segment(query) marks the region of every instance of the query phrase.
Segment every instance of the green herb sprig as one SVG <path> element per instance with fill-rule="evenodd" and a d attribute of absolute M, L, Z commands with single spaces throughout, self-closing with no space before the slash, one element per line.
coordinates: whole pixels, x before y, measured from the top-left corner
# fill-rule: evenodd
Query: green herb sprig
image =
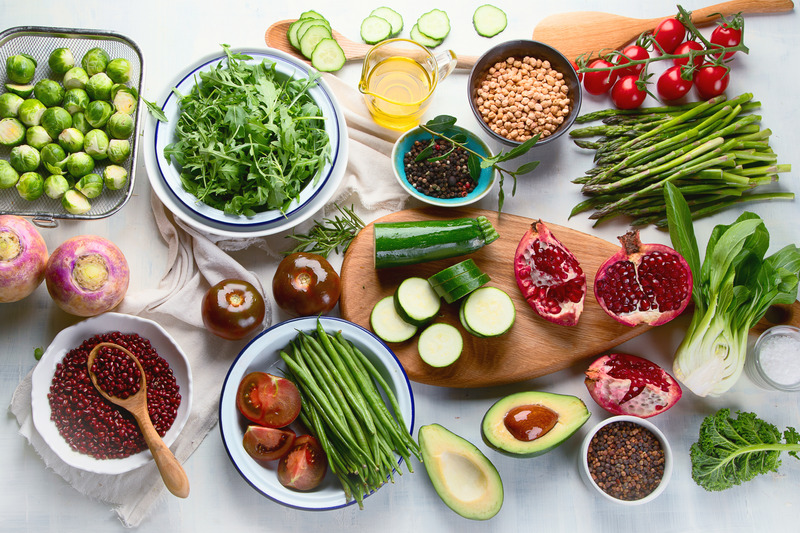
<path fill-rule="evenodd" d="M 314 253 L 327 258 L 331 252 L 345 252 L 356 235 L 366 224 L 353 212 L 353 205 L 349 208 L 333 204 L 341 215 L 333 218 L 325 218 L 321 221 L 316 220 L 308 233 L 287 235 L 286 237 L 296 240 L 298 244 L 292 249 L 282 253 L 286 255 L 297 252 L 305 252 Z"/>

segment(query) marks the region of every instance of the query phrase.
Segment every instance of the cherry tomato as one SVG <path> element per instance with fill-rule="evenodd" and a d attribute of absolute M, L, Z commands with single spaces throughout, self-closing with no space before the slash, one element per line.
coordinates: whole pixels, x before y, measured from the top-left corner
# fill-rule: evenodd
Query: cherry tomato
<path fill-rule="evenodd" d="M 694 78 L 694 82 L 698 96 L 702 99 L 706 100 L 721 95 L 726 89 L 730 80 L 729 71 L 725 67 L 711 64 L 705 64 L 695 71 Z"/>
<path fill-rule="evenodd" d="M 687 40 L 682 43 L 675 49 L 674 54 L 678 55 L 687 54 L 692 50 L 700 51 L 704 49 L 703 45 L 693 40 Z M 676 66 L 680 66 L 688 64 L 690 58 L 686 57 L 684 58 L 674 58 L 672 63 Z M 696 68 L 704 62 L 704 57 L 702 54 L 694 55 L 693 63 Z"/>
<path fill-rule="evenodd" d="M 326 473 L 328 464 L 327 457 L 316 438 L 310 435 L 301 435 L 295 439 L 294 445 L 286 455 L 280 459 L 277 472 L 280 483 L 286 487 L 301 491 L 311 490 L 320 485 Z"/>
<path fill-rule="evenodd" d="M 595 72 L 588 72 L 584 73 L 584 78 L 583 82 L 585 90 L 591 94 L 596 95 L 600 95 L 606 93 L 614 84 L 618 77 L 616 71 L 597 71 Z M 614 66 L 610 62 L 601 59 L 597 59 L 586 65 L 590 68 L 606 68 Z"/>
<path fill-rule="evenodd" d="M 616 82 L 611 91 L 611 96 L 615 106 L 620 109 L 634 109 L 639 107 L 644 101 L 647 95 L 646 91 L 641 90 L 637 85 L 639 75 L 629 75 L 621 78 Z"/>
<path fill-rule="evenodd" d="M 287 379 L 260 371 L 255 371 L 248 374 L 242 379 L 237 390 L 236 403 L 237 408 L 245 418 L 258 425 L 273 428 L 282 428 L 292 423 L 300 413 L 301 407 L 301 400 L 299 391 L 294 383 Z"/>
<path fill-rule="evenodd" d="M 644 60 L 650 58 L 648 51 L 642 47 L 636 44 L 625 47 L 622 51 L 622 55 L 617 56 L 617 64 L 620 65 L 628 63 L 632 61 Z M 618 78 L 622 78 L 626 76 L 633 75 L 638 76 L 645 66 L 644 64 L 637 64 L 629 67 L 618 69 L 616 70 Z"/>
<path fill-rule="evenodd" d="M 338 301 L 341 289 L 341 283 L 340 278 L 328 261 L 320 255 L 303 252 L 298 252 L 285 257 L 278 266 L 272 282 L 273 295 L 278 306 L 288 313 L 297 316 L 309 316 L 327 313 L 332 310 Z"/>
<path fill-rule="evenodd" d="M 218 336 L 230 340 L 236 340 L 241 339 L 253 332 L 263 324 L 266 312 L 266 307 L 263 298 L 257 289 L 251 284 L 243 280 L 233 279 L 225 279 L 210 288 L 205 295 L 202 302 L 201 310 L 203 321 L 207 329 Z"/>
<path fill-rule="evenodd" d="M 717 26 L 713 31 L 710 38 L 711 44 L 720 47 L 730 47 L 737 46 L 741 41 L 741 37 L 742 33 L 740 29 L 732 27 L 725 23 Z M 723 59 L 728 59 L 734 55 L 735 51 L 730 52 L 726 52 Z"/>
<path fill-rule="evenodd" d="M 243 439 L 243 446 L 246 452 L 253 458 L 260 461 L 272 461 L 277 460 L 286 455 L 292 447 L 296 438 L 294 431 L 287 429 L 270 428 L 256 425 L 250 425 L 245 432 Z"/>
<path fill-rule="evenodd" d="M 576 62 L 574 61 L 570 61 L 570 63 L 577 75 L 579 82 L 582 82 L 583 78 L 583 73 L 579 72 L 579 68 Z"/>
<path fill-rule="evenodd" d="M 659 23 L 653 32 L 653 36 L 665 53 L 673 53 L 680 43 L 684 40 L 686 32 L 685 28 L 681 22 L 675 18 L 667 18 Z"/>
<path fill-rule="evenodd" d="M 666 101 L 670 101 L 680 99 L 688 93 L 692 86 L 692 80 L 686 80 L 681 77 L 681 66 L 673 66 L 662 73 L 657 82 L 657 91 L 660 97 Z"/>

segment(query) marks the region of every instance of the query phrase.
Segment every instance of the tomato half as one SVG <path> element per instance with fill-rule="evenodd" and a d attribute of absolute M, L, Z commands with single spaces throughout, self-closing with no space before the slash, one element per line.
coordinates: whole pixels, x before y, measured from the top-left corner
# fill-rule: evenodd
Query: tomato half
<path fill-rule="evenodd" d="M 647 93 L 639 88 L 637 84 L 639 77 L 638 75 L 629 75 L 619 79 L 615 84 L 611 91 L 611 96 L 615 106 L 620 109 L 634 109 L 639 107 L 645 100 Z"/>
<path fill-rule="evenodd" d="M 682 43 L 675 49 L 674 54 L 679 55 L 688 54 L 691 50 L 699 51 L 704 49 L 703 45 L 696 41 L 692 40 L 687 40 Z M 683 58 L 674 58 L 672 63 L 676 66 L 681 66 L 689 63 L 689 57 L 685 57 Z M 704 62 L 704 57 L 702 54 L 694 55 L 693 62 L 695 67 L 699 66 Z"/>
<path fill-rule="evenodd" d="M 289 453 L 280 459 L 277 472 L 280 483 L 285 487 L 301 491 L 311 490 L 320 485 L 327 471 L 328 462 L 327 457 L 316 438 L 310 435 L 301 435 L 295 439 L 295 442 Z"/>
<path fill-rule="evenodd" d="M 251 425 L 246 429 L 243 439 L 243 446 L 246 452 L 253 458 L 260 461 L 272 461 L 277 460 L 286 455 L 292 447 L 296 438 L 294 431 L 287 429 L 270 428 L 256 425 Z"/>
<path fill-rule="evenodd" d="M 710 41 L 713 45 L 720 47 L 733 47 L 740 44 L 742 34 L 741 29 L 729 26 L 730 25 L 724 23 L 716 27 L 711 34 Z M 731 52 L 726 52 L 723 59 L 729 59 L 737 52 L 733 51 Z"/>
<path fill-rule="evenodd" d="M 257 371 L 248 374 L 242 379 L 237 390 L 236 403 L 237 408 L 245 418 L 254 423 L 262 426 L 274 428 L 282 428 L 292 423 L 299 415 L 301 408 L 301 400 L 299 391 L 294 383 L 287 379 L 263 372 Z"/>
<path fill-rule="evenodd" d="M 600 95 L 606 93 L 614 84 L 618 77 L 616 71 L 611 70 L 609 71 L 602 71 L 588 72 L 584 73 L 584 78 L 583 82 L 585 90 L 589 93 L 595 95 Z M 587 65 L 588 68 L 606 68 L 614 66 L 610 62 L 600 59 L 596 59 Z"/>
<path fill-rule="evenodd" d="M 692 80 L 686 80 L 681 77 L 681 66 L 673 66 L 664 71 L 658 80 L 656 85 L 659 96 L 666 101 L 670 101 L 680 99 L 688 93 L 692 86 Z"/>
<path fill-rule="evenodd" d="M 617 64 L 621 65 L 635 61 L 648 59 L 650 57 L 648 51 L 641 46 L 633 44 L 626 47 L 621 51 L 622 55 L 617 56 Z M 631 75 L 638 76 L 644 68 L 645 64 L 638 64 L 616 70 L 619 79 Z"/>
<path fill-rule="evenodd" d="M 656 41 L 665 53 L 672 54 L 677 47 L 684 39 L 686 34 L 686 30 L 683 24 L 677 18 L 667 18 L 660 22 L 653 31 L 653 35 Z"/>
<path fill-rule="evenodd" d="M 282 260 L 278 266 L 272 282 L 273 295 L 278 306 L 288 313 L 297 316 L 309 316 L 327 313 L 333 309 L 338 301 L 341 290 L 341 282 L 339 276 L 328 261 L 320 255 L 303 252 L 291 254 Z"/>
<path fill-rule="evenodd" d="M 231 340 L 241 339 L 258 329 L 263 323 L 266 313 L 266 307 L 263 298 L 257 289 L 251 284 L 243 280 L 233 279 L 225 279 L 210 288 L 205 295 L 202 304 L 201 311 L 204 324 L 208 330 L 220 337 Z"/>
<path fill-rule="evenodd" d="M 710 64 L 705 64 L 695 71 L 694 78 L 694 82 L 697 93 L 699 97 L 705 100 L 721 95 L 726 89 L 730 80 L 729 70 L 722 66 Z"/>

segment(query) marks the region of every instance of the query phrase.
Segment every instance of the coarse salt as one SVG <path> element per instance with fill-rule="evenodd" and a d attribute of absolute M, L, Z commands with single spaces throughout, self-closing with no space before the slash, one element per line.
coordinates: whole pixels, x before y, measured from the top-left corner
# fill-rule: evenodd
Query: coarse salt
<path fill-rule="evenodd" d="M 759 357 L 760 365 L 765 375 L 775 383 L 781 385 L 788 386 L 800 383 L 800 335 L 779 334 L 764 338 L 759 347 Z"/>

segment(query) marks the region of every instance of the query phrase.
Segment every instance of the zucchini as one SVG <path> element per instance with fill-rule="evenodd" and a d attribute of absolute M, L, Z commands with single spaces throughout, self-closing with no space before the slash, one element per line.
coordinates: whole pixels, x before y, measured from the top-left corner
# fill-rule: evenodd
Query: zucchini
<path fill-rule="evenodd" d="M 448 294 L 455 292 L 458 288 L 478 280 L 484 284 L 490 280 L 489 275 L 480 271 L 476 273 L 465 273 L 433 287 L 434 291 L 440 296 L 443 297 Z"/>
<path fill-rule="evenodd" d="M 360 27 L 360 34 L 365 43 L 372 45 L 376 44 L 390 37 L 392 33 L 392 27 L 390 22 L 383 18 L 375 15 L 370 15 L 363 20 Z"/>
<path fill-rule="evenodd" d="M 340 70 L 344 65 L 346 61 L 346 57 L 341 47 L 334 38 L 324 38 L 315 47 L 310 59 L 313 67 L 320 71 L 327 72 L 332 72 Z"/>
<path fill-rule="evenodd" d="M 474 274 L 475 276 L 479 275 L 481 271 L 475 263 L 473 259 L 469 258 L 444 269 L 434 274 L 428 278 L 428 282 L 433 286 L 439 285 L 447 281 L 465 274 Z"/>
<path fill-rule="evenodd" d="M 497 7 L 489 4 L 478 6 L 473 15 L 473 25 L 477 33 L 484 37 L 492 37 L 502 32 L 507 27 L 507 17 L 504 11 Z"/>
<path fill-rule="evenodd" d="M 442 323 L 434 323 L 426 328 L 420 335 L 418 341 L 418 349 L 421 359 L 430 366 L 437 367 L 444 367 L 453 363 L 460 357 L 463 347 L 463 339 L 458 329 L 450 324 Z"/>
<path fill-rule="evenodd" d="M 462 303 L 460 311 L 460 317 L 462 324 L 469 332 L 473 332 L 482 337 L 493 337 L 501 335 L 510 330 L 515 321 L 515 308 L 513 302 L 507 293 L 496 287 L 482 287 L 472 292 Z"/>
<path fill-rule="evenodd" d="M 323 25 L 313 25 L 303 32 L 302 36 L 300 38 L 300 51 L 303 56 L 310 60 L 313 52 L 317 45 L 324 39 L 332 38 L 331 29 Z"/>
<path fill-rule="evenodd" d="M 476 218 L 463 218 L 443 220 L 383 223 L 375 223 L 373 227 L 374 231 L 375 269 L 410 265 L 469 254 L 496 240 L 499 236 L 487 218 L 481 215 Z"/>
<path fill-rule="evenodd" d="M 394 305 L 399 316 L 406 322 L 416 326 L 421 326 L 427 324 L 438 314 L 441 307 L 441 298 L 433 289 L 425 278 L 418 277 L 412 277 L 404 280 L 394 294 Z"/>
<path fill-rule="evenodd" d="M 417 24 L 415 23 L 410 32 L 410 39 L 420 44 L 429 48 L 434 48 L 438 46 L 442 43 L 442 40 L 432 39 L 421 33 Z"/>
<path fill-rule="evenodd" d="M 373 308 L 370 314 L 370 325 L 374 333 L 385 342 L 393 343 L 406 341 L 415 335 L 417 331 L 417 326 L 405 322 L 398 314 L 395 308 L 393 296 L 387 296 L 378 301 Z"/>
<path fill-rule="evenodd" d="M 399 13 L 392 9 L 384 6 L 385 7 L 379 7 L 373 10 L 369 15 L 377 16 L 386 20 L 391 26 L 391 36 L 396 36 L 402 31 L 404 24 L 402 16 Z"/>
<path fill-rule="evenodd" d="M 422 15 L 417 19 L 417 26 L 420 33 L 431 39 L 441 41 L 450 33 L 450 23 L 448 15 L 443 11 L 439 9 L 434 9 Z"/>
<path fill-rule="evenodd" d="M 474 291 L 478 289 L 490 281 L 489 275 L 484 273 L 478 277 L 458 286 L 452 290 L 447 292 L 442 291 L 441 295 L 448 304 L 455 302 Z"/>

